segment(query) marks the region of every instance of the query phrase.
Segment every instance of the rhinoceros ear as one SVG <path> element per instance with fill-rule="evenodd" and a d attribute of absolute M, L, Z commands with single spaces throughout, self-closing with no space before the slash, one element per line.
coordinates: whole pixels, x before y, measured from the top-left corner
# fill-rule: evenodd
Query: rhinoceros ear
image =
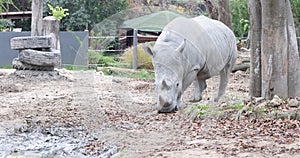
<path fill-rule="evenodd" d="M 184 39 L 182 43 L 181 42 L 180 46 L 175 50 L 181 52 L 183 51 L 185 47 L 186 39 Z"/>
<path fill-rule="evenodd" d="M 142 45 L 143 49 L 144 49 L 145 53 L 153 57 L 155 56 L 154 52 L 151 47 L 144 45 Z"/>

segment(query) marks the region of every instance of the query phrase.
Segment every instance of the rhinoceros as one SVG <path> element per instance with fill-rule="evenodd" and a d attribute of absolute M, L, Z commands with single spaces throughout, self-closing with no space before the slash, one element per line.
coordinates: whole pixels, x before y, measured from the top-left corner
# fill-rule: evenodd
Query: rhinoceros
<path fill-rule="evenodd" d="M 194 18 L 190 18 L 180 17 L 175 19 L 166 25 L 152 48 L 148 46 L 144 47 L 145 51 L 152 56 L 152 63 L 154 67 L 156 91 L 157 91 L 157 108 L 158 112 L 171 112 L 181 108 L 180 100 L 183 93 L 192 83 L 194 80 L 195 91 L 191 101 L 200 101 L 202 98 L 201 94 L 206 87 L 206 80 L 216 75 L 220 75 L 220 79 L 218 95 L 214 99 L 214 101 L 218 101 L 225 91 L 229 78 L 229 74 L 237 58 L 236 41 L 234 33 L 226 25 L 219 21 L 203 16 L 199 16 Z"/>

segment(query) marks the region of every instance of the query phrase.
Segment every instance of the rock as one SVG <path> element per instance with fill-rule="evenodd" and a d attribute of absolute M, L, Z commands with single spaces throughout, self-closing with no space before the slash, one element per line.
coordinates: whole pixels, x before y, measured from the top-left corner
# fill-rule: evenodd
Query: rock
<path fill-rule="evenodd" d="M 14 93 L 15 92 L 22 92 L 24 89 L 24 85 L 17 83 L 13 86 L 15 87 L 12 87 Z"/>
<path fill-rule="evenodd" d="M 280 106 L 283 102 L 284 101 L 280 98 L 278 97 L 280 96 L 275 95 L 271 101 L 269 102 L 270 104 L 270 106 L 275 107 L 276 107 Z"/>
<path fill-rule="evenodd" d="M 298 110 L 290 110 L 286 111 L 272 111 L 270 114 L 271 117 L 277 119 L 283 119 L 296 120 L 300 120 L 300 111 Z"/>
<path fill-rule="evenodd" d="M 290 99 L 289 101 L 288 99 L 288 105 L 291 107 L 295 107 L 296 108 L 300 106 L 300 102 L 298 100 L 294 99 Z"/>
<path fill-rule="evenodd" d="M 264 102 L 265 98 L 263 97 L 254 97 L 252 98 L 255 102 L 256 103 L 260 103 Z"/>
<path fill-rule="evenodd" d="M 105 148 L 101 155 L 100 154 L 99 158 L 109 158 L 116 154 L 118 152 L 118 148 L 115 146 L 110 146 L 106 148 Z"/>
<path fill-rule="evenodd" d="M 263 102 L 259 103 L 256 107 L 255 105 L 255 110 L 261 108 L 265 108 L 267 104 L 267 102 Z"/>

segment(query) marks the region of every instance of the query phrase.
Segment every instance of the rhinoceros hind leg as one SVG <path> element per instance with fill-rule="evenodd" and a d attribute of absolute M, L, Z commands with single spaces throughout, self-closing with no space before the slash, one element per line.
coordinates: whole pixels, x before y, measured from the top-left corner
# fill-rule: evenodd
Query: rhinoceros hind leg
<path fill-rule="evenodd" d="M 195 90 L 194 92 L 194 96 L 188 101 L 193 102 L 197 102 L 201 100 L 202 100 L 202 94 L 203 90 L 205 90 L 207 86 L 206 81 L 206 80 L 201 79 L 197 78 L 194 83 Z"/>
<path fill-rule="evenodd" d="M 215 102 L 220 101 L 218 100 L 222 97 L 221 96 L 225 94 L 225 89 L 226 89 L 230 74 L 231 70 L 232 70 L 237 58 L 237 54 L 235 53 L 233 53 L 233 54 L 230 61 L 229 62 L 220 72 L 220 77 L 219 90 L 218 95 L 214 100 Z"/>
<path fill-rule="evenodd" d="M 214 99 L 215 102 L 218 102 L 221 97 L 225 94 L 225 89 L 226 89 L 229 78 L 230 72 L 229 66 L 227 66 L 220 71 L 220 76 L 219 89 L 218 94 Z"/>

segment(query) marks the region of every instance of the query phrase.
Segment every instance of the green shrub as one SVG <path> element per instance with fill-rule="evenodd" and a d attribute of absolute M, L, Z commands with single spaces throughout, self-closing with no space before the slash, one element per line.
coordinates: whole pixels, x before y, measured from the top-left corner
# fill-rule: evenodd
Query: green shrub
<path fill-rule="evenodd" d="M 153 69 L 152 60 L 151 56 L 145 53 L 144 49 L 142 48 L 143 44 L 138 44 L 137 49 L 137 62 L 138 68 L 145 69 Z M 132 67 L 133 59 L 133 47 L 131 47 L 122 55 L 121 60 L 121 62 L 125 63 L 128 67 Z M 148 43 L 143 43 L 146 45 L 151 45 L 152 43 L 150 42 Z"/>
<path fill-rule="evenodd" d="M 248 9 L 247 0 L 230 0 L 230 8 L 232 16 L 232 28 L 234 32 L 237 37 L 247 37 L 249 28 L 249 18 Z"/>
<path fill-rule="evenodd" d="M 14 27 L 14 23 L 9 20 L 5 19 L 0 19 L 0 32 L 4 31 L 8 31 L 12 28 Z"/>
<path fill-rule="evenodd" d="M 107 56 L 102 53 L 96 52 L 89 52 L 89 64 L 97 64 L 104 67 L 116 65 L 118 62 L 116 61 L 114 56 Z"/>
<path fill-rule="evenodd" d="M 56 6 L 55 9 L 52 5 L 48 4 L 48 6 L 51 12 L 49 13 L 52 14 L 57 20 L 61 20 L 62 18 L 67 16 L 68 14 L 69 16 L 68 9 L 65 9 L 59 6 Z"/>

